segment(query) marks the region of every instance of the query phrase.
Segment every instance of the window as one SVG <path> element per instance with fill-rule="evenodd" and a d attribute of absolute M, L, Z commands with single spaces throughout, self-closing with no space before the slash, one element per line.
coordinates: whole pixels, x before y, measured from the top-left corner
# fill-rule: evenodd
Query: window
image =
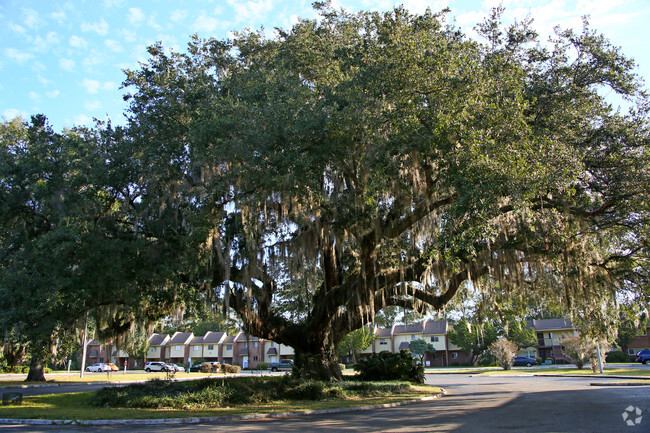
<path fill-rule="evenodd" d="M 253 359 L 253 361 L 258 361 L 258 357 L 256 356 L 254 356 Z"/>
<path fill-rule="evenodd" d="M 208 350 L 214 350 L 214 345 L 208 345 Z"/>
<path fill-rule="evenodd" d="M 380 339 L 380 345 L 386 345 L 388 344 L 388 340 L 384 338 L 382 339 Z"/>
<path fill-rule="evenodd" d="M 232 350 L 232 345 L 226 345 L 225 348 L 227 350 Z"/>
<path fill-rule="evenodd" d="M 273 342 L 270 342 L 270 347 L 275 347 L 275 344 L 277 343 Z"/>
<path fill-rule="evenodd" d="M 439 337 L 437 336 L 431 336 L 431 342 L 437 342 L 439 341 Z"/>
<path fill-rule="evenodd" d="M 458 353 L 456 352 L 452 352 L 451 354 L 451 358 L 453 359 L 457 359 L 458 357 Z"/>
<path fill-rule="evenodd" d="M 104 358 L 99 358 L 99 362 L 104 362 Z"/>
<path fill-rule="evenodd" d="M 175 351 L 179 351 L 181 350 L 181 346 L 177 345 L 177 347 L 176 345 L 174 349 Z"/>
<path fill-rule="evenodd" d="M 270 356 L 270 362 L 272 363 L 276 362 L 276 356 Z"/>
<path fill-rule="evenodd" d="M 193 350 L 196 351 L 200 350 L 199 349 L 199 346 L 193 346 Z"/>
<path fill-rule="evenodd" d="M 156 352 L 157 351 L 157 347 L 152 347 L 151 350 L 152 352 Z"/>
<path fill-rule="evenodd" d="M 630 348 L 628 350 L 628 354 L 633 355 L 635 354 L 634 349 Z"/>
<path fill-rule="evenodd" d="M 413 341 L 419 338 L 418 337 L 417 335 L 416 335 L 411 335 L 411 340 Z"/>
<path fill-rule="evenodd" d="M 258 347 L 258 342 L 254 342 L 253 345 L 253 347 Z"/>

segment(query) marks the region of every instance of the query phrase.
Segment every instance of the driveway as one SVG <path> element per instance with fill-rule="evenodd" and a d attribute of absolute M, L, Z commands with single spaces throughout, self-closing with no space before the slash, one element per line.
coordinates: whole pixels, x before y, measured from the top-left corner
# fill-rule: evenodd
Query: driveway
<path fill-rule="evenodd" d="M 116 432 L 120 431 L 170 433 L 194 431 L 199 432 L 369 432 L 489 432 L 512 431 L 535 432 L 650 432 L 650 386 L 590 386 L 594 382 L 613 382 L 606 379 L 553 377 L 493 376 L 455 375 L 427 375 L 427 383 L 443 386 L 447 391 L 448 395 L 434 401 L 397 408 L 289 418 L 212 424 L 182 425 L 82 427 L 30 426 L 0 426 L 0 432 Z M 624 421 L 623 415 L 630 406 L 631 410 Z M 642 415 L 636 415 L 637 407 Z M 634 425 L 628 426 L 626 419 Z"/>

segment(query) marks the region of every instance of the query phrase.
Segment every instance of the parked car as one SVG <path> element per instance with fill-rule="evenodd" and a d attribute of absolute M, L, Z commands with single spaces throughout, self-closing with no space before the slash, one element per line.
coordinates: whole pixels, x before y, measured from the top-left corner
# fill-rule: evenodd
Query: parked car
<path fill-rule="evenodd" d="M 111 368 L 107 365 L 103 363 L 97 363 L 87 367 L 86 370 L 88 372 L 98 372 L 111 371 Z"/>
<path fill-rule="evenodd" d="M 201 366 L 203 363 L 204 362 L 200 362 L 190 366 L 189 368 L 189 372 L 201 372 Z"/>
<path fill-rule="evenodd" d="M 636 363 L 637 361 L 646 365 L 650 364 L 650 349 L 644 349 L 637 353 Z"/>
<path fill-rule="evenodd" d="M 110 371 L 119 371 L 119 368 L 113 363 L 106 363 L 105 365 L 109 367 L 110 369 Z"/>
<path fill-rule="evenodd" d="M 269 363 L 268 368 L 271 371 L 291 370 L 293 367 L 293 360 L 291 359 L 283 359 L 278 362 L 274 363 Z"/>
<path fill-rule="evenodd" d="M 537 360 L 534 358 L 519 356 L 520 357 L 515 357 L 514 360 L 513 365 L 516 366 L 523 366 L 530 367 L 534 365 L 537 365 Z"/>
<path fill-rule="evenodd" d="M 144 369 L 146 372 L 159 371 L 172 371 L 172 367 L 168 366 L 166 363 L 162 362 L 147 362 Z"/>
<path fill-rule="evenodd" d="M 170 364 L 172 363 L 166 365 L 172 369 L 170 371 L 180 372 L 184 372 L 185 370 L 186 369 L 182 366 L 175 364 Z"/>

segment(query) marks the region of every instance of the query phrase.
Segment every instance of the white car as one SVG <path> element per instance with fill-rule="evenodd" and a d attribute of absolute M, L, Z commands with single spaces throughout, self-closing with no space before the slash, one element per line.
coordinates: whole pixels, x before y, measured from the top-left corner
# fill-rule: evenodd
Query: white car
<path fill-rule="evenodd" d="M 163 362 L 147 362 L 144 369 L 146 372 L 159 371 L 174 371 L 173 367 L 172 367 L 167 364 Z"/>
<path fill-rule="evenodd" d="M 87 367 L 86 370 L 88 372 L 97 372 L 112 371 L 111 367 L 106 364 L 102 363 L 97 363 Z"/>
<path fill-rule="evenodd" d="M 176 364 L 172 364 L 168 363 L 167 365 L 173 369 L 170 371 L 180 372 L 184 372 L 185 370 L 186 369 L 182 366 Z"/>

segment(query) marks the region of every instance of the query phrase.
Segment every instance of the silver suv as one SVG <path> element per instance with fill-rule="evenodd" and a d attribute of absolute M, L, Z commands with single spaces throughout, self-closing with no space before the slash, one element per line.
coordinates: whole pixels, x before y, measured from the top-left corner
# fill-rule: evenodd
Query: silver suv
<path fill-rule="evenodd" d="M 157 371 L 171 371 L 174 369 L 171 367 L 163 362 L 147 362 L 144 369 L 146 372 Z"/>

